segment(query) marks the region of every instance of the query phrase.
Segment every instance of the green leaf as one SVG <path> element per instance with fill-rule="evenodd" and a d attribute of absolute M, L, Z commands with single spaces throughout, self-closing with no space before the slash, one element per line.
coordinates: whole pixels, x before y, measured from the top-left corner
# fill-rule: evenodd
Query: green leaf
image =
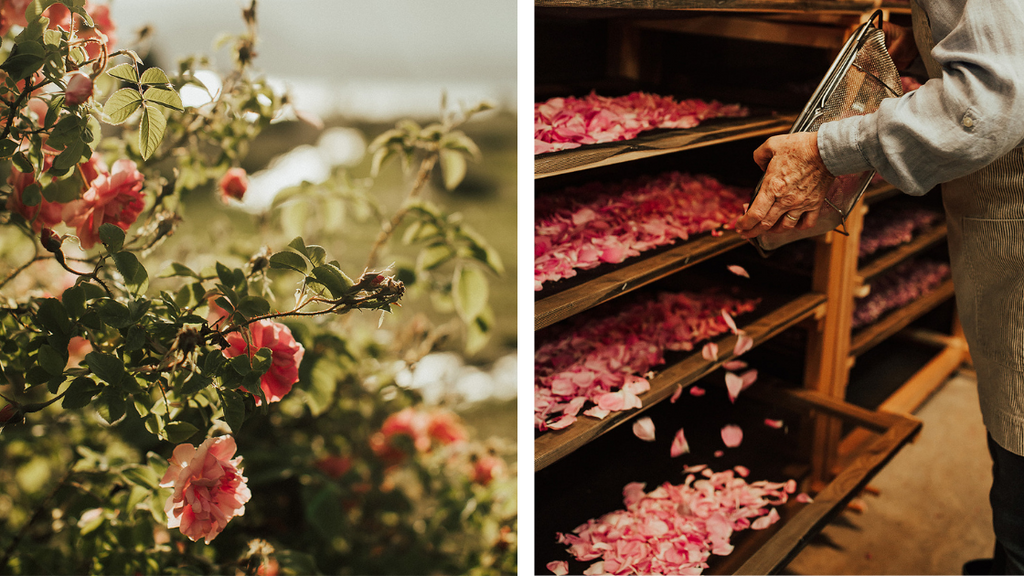
<path fill-rule="evenodd" d="M 443 149 L 447 149 L 455 151 L 462 151 L 477 160 L 480 156 L 480 151 L 474 142 L 461 131 L 453 131 L 442 138 L 440 144 Z"/>
<path fill-rule="evenodd" d="M 99 237 L 109 253 L 113 254 L 122 250 L 124 239 L 125 241 L 125 231 L 117 225 L 109 223 L 105 223 L 100 226 L 99 233 Z"/>
<path fill-rule="evenodd" d="M 241 314 L 248 319 L 268 313 L 270 309 L 270 304 L 265 298 L 254 296 L 247 296 L 242 298 L 236 308 L 236 312 Z"/>
<path fill-rule="evenodd" d="M 467 323 L 466 353 L 470 355 L 474 354 L 484 347 L 488 341 L 491 327 L 494 322 L 494 316 L 488 305 L 479 316 L 471 322 Z"/>
<path fill-rule="evenodd" d="M 132 322 L 129 309 L 123 304 L 112 299 L 106 298 L 102 298 L 97 301 L 93 307 L 98 312 L 101 319 L 104 323 L 114 328 L 125 328 Z"/>
<path fill-rule="evenodd" d="M 144 71 L 138 83 L 145 85 L 164 84 L 169 84 L 170 81 L 162 69 L 154 66 L 149 68 Z"/>
<path fill-rule="evenodd" d="M 167 424 L 164 430 L 166 439 L 171 442 L 176 444 L 185 442 L 199 431 L 197 427 L 187 422 L 172 422 Z"/>
<path fill-rule="evenodd" d="M 113 424 L 124 416 L 126 405 L 125 396 L 118 390 L 108 389 L 102 393 L 97 407 L 97 411 L 104 420 L 109 424 Z"/>
<path fill-rule="evenodd" d="M 190 277 L 198 279 L 201 278 L 197 273 L 190 268 L 182 264 L 175 262 L 171 262 L 171 270 L 164 273 L 162 277 L 172 277 L 179 276 Z"/>
<path fill-rule="evenodd" d="M 0 66 L 9 76 L 13 80 L 17 82 L 28 78 L 42 66 L 45 60 L 45 50 L 39 42 L 32 40 L 26 40 L 16 43 L 7 59 Z"/>
<path fill-rule="evenodd" d="M 36 181 L 23 189 L 22 198 L 22 203 L 26 206 L 33 207 L 39 205 L 42 200 L 41 190 L 40 186 Z"/>
<path fill-rule="evenodd" d="M 129 63 L 124 63 L 115 66 L 107 70 L 106 73 L 111 76 L 118 79 L 133 83 L 138 83 L 139 79 L 137 70 L 133 64 Z"/>
<path fill-rule="evenodd" d="M 115 386 L 119 386 L 126 375 L 124 364 L 121 359 L 115 356 L 94 351 L 87 354 L 85 358 L 86 364 L 92 373 L 102 380 Z"/>
<path fill-rule="evenodd" d="M 58 148 L 74 142 L 81 142 L 81 134 L 82 130 L 81 121 L 77 116 L 71 115 L 66 115 L 58 121 L 51 133 L 47 141 L 48 145 Z"/>
<path fill-rule="evenodd" d="M 182 112 L 184 111 L 183 103 L 179 95 L 173 90 L 156 87 L 150 87 L 144 94 L 144 98 L 147 103 L 152 103 L 160 105 L 166 108 Z"/>
<path fill-rule="evenodd" d="M 439 158 L 444 182 L 447 190 L 454 190 L 462 181 L 466 175 L 467 167 L 465 156 L 460 152 L 449 149 L 441 149 L 439 152 Z"/>
<path fill-rule="evenodd" d="M 125 351 L 130 352 L 142 349 L 146 342 L 146 330 L 136 325 L 131 325 L 128 330 L 128 334 L 125 340 Z"/>
<path fill-rule="evenodd" d="M 453 282 L 453 294 L 456 311 L 462 320 L 468 323 L 476 318 L 484 309 L 488 300 L 488 282 L 483 272 L 475 267 L 471 266 L 459 266 L 454 273 Z"/>
<path fill-rule="evenodd" d="M 97 394 L 102 390 L 101 386 L 88 377 L 81 376 L 72 381 L 65 393 L 62 403 L 62 407 L 66 409 L 78 409 L 88 405 Z"/>
<path fill-rule="evenodd" d="M 283 251 L 272 255 L 270 258 L 270 264 L 272 268 L 283 269 L 291 269 L 306 275 L 310 267 L 307 260 L 302 256 L 294 252 L 288 251 Z"/>
<path fill-rule="evenodd" d="M 225 391 L 221 393 L 224 415 L 224 419 L 233 433 L 238 434 L 244 421 L 245 411 L 243 396 L 234 391 Z"/>
<path fill-rule="evenodd" d="M 262 347 L 252 356 L 252 365 L 253 371 L 261 375 L 266 373 L 271 367 L 273 358 L 273 354 L 270 348 Z"/>
<path fill-rule="evenodd" d="M 155 490 L 159 490 L 159 478 L 156 472 L 151 467 L 135 466 L 131 466 L 122 471 L 124 478 L 133 484 Z"/>
<path fill-rule="evenodd" d="M 151 106 L 145 106 L 143 112 L 142 120 L 140 126 L 140 152 L 143 158 L 148 160 L 157 149 L 163 137 L 166 127 L 166 119 L 163 114 L 159 109 Z"/>
<path fill-rule="evenodd" d="M 85 311 L 85 302 L 86 298 L 85 289 L 80 286 L 74 286 L 65 290 L 62 295 L 61 300 L 70 316 L 75 319 L 79 318 Z"/>
<path fill-rule="evenodd" d="M 72 331 L 72 324 L 68 314 L 65 308 L 61 302 L 55 299 L 43 299 L 38 301 L 38 310 L 36 317 L 38 324 L 50 333 L 54 334 L 70 336 Z"/>
<path fill-rule="evenodd" d="M 304 253 L 310 261 L 314 267 L 322 265 L 326 262 L 326 251 L 322 246 L 316 245 L 307 245 Z"/>
<path fill-rule="evenodd" d="M 142 95 L 135 89 L 131 88 L 124 88 L 117 91 L 109 97 L 104 106 L 104 113 L 109 117 L 112 124 L 120 124 L 124 122 L 143 105 Z"/>
<path fill-rule="evenodd" d="M 337 299 L 343 297 L 353 285 L 353 281 L 339 269 L 331 264 L 324 264 L 313 269 L 312 274 L 320 284 L 324 285 L 331 294 L 333 298 Z"/>
<path fill-rule="evenodd" d="M 5 139 L 5 140 L 0 141 L 0 158 L 4 159 L 9 158 L 14 154 L 17 149 L 17 144 L 13 141 Z"/>
<path fill-rule="evenodd" d="M 243 354 L 230 359 L 229 364 L 238 374 L 244 376 L 248 374 L 252 371 L 251 362 L 248 356 Z"/>
<path fill-rule="evenodd" d="M 148 286 L 148 273 L 132 252 L 122 251 L 113 254 L 113 258 L 118 270 L 124 278 L 126 284 L 131 288 L 135 288 L 135 293 L 143 293 Z"/>
<path fill-rule="evenodd" d="M 68 360 L 62 356 L 57 350 L 48 345 L 44 345 L 39 349 L 37 363 L 50 374 L 54 376 L 58 376 L 62 374 Z"/>
<path fill-rule="evenodd" d="M 421 270 L 433 270 L 451 259 L 453 256 L 451 249 L 445 244 L 435 244 L 422 249 L 417 258 L 417 268 Z"/>
<path fill-rule="evenodd" d="M 67 144 L 63 151 L 54 158 L 53 163 L 53 168 L 62 171 L 66 171 L 79 163 L 83 155 L 83 151 L 86 147 L 82 141 L 78 140 Z"/>
<path fill-rule="evenodd" d="M 303 255 L 308 257 L 306 246 L 302 237 L 295 237 L 290 243 L 289 241 L 288 247 L 292 248 L 297 252 Z"/>
<path fill-rule="evenodd" d="M 77 170 L 66 177 L 53 180 L 42 189 L 43 196 L 50 202 L 67 203 L 79 198 L 84 188 L 84 181 Z M 83 152 L 88 149 L 83 146 Z"/>
<path fill-rule="evenodd" d="M 23 173 L 28 174 L 34 172 L 34 167 L 25 155 L 21 152 L 18 152 L 13 155 L 12 160 L 16 168 Z"/>

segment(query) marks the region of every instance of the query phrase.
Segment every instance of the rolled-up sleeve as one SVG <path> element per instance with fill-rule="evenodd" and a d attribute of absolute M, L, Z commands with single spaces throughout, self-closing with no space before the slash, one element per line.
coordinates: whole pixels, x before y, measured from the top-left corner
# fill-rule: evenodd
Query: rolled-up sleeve
<path fill-rule="evenodd" d="M 890 183 L 909 194 L 924 194 L 936 185 L 971 173 L 987 165 L 1024 141 L 1024 0 L 967 0 L 959 19 L 949 33 L 936 44 L 931 56 L 942 66 L 942 76 L 928 81 L 920 88 L 901 97 L 884 100 L 876 112 L 823 124 L 818 131 L 819 150 L 827 168 L 835 175 L 854 173 L 873 168 Z"/>

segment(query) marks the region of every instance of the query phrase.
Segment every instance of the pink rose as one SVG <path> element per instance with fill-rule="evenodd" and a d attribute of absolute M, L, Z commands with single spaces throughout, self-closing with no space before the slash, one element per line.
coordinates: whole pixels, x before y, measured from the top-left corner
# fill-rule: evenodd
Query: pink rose
<path fill-rule="evenodd" d="M 228 170 L 220 180 L 221 199 L 226 203 L 230 197 L 241 202 L 248 186 L 248 181 L 245 169 L 235 167 Z"/>
<path fill-rule="evenodd" d="M 244 504 L 252 497 L 240 468 L 242 456 L 232 459 L 236 451 L 236 443 L 230 435 L 206 439 L 198 448 L 188 443 L 178 445 L 174 450 L 169 467 L 159 484 L 163 487 L 173 487 L 173 493 L 166 501 L 164 509 L 168 516 L 168 528 L 179 528 L 183 534 L 194 542 L 203 537 L 207 545 L 222 531 L 230 519 L 245 514 Z"/>
<path fill-rule="evenodd" d="M 25 16 L 25 11 L 31 0 L 0 0 L 0 36 L 6 35 L 12 25 L 26 26 L 27 22 Z"/>
<path fill-rule="evenodd" d="M 67 87 L 65 91 L 65 103 L 68 105 L 77 105 L 85 102 L 93 95 L 93 81 L 89 76 L 81 72 L 76 71 L 69 75 L 66 83 Z"/>
<path fill-rule="evenodd" d="M 34 206 L 28 206 L 23 203 L 23 192 L 29 186 L 36 183 L 34 173 L 23 173 L 13 166 L 6 182 L 12 186 L 13 190 L 7 201 L 6 208 L 11 212 L 18 213 L 31 223 L 34 231 L 38 233 L 45 227 L 50 228 L 61 222 L 62 205 L 55 202 L 50 202 L 43 198 Z M 44 170 L 48 169 L 51 162 L 50 156 L 46 156 L 44 162 Z"/>
<path fill-rule="evenodd" d="M 352 468 L 352 459 L 347 456 L 342 456 L 328 455 L 314 462 L 315 467 L 328 476 L 333 479 L 338 479 L 347 473 Z"/>
<path fill-rule="evenodd" d="M 389 465 L 400 463 L 407 455 L 394 444 L 395 436 L 404 435 L 411 439 L 417 452 L 429 452 L 435 442 L 444 445 L 465 441 L 467 434 L 457 415 L 446 411 L 425 412 L 409 407 L 387 417 L 382 425 L 381 430 L 373 435 L 370 440 L 371 447 L 378 458 Z"/>
<path fill-rule="evenodd" d="M 250 346 L 239 332 L 231 332 L 226 338 L 231 347 L 223 351 L 226 357 L 231 358 L 245 354 L 251 357 L 261 348 L 266 347 L 272 351 L 272 363 L 270 369 L 262 376 L 260 386 L 268 402 L 276 402 L 282 399 L 299 379 L 298 372 L 304 353 L 302 345 L 296 341 L 287 326 L 270 320 L 261 320 L 248 326 L 252 336 Z M 261 405 L 261 401 L 257 396 L 256 403 Z"/>
<path fill-rule="evenodd" d="M 496 456 L 487 454 L 481 457 L 476 460 L 473 465 L 473 472 L 471 477 L 473 482 L 486 486 L 494 479 L 503 475 L 505 470 L 505 465 L 503 460 Z"/>
<path fill-rule="evenodd" d="M 103 223 L 115 224 L 126 231 L 137 218 L 145 206 L 142 193 L 143 175 L 138 171 L 135 163 L 127 158 L 116 161 L 110 173 L 100 171 L 101 163 L 92 161 L 82 164 L 83 176 L 88 177 L 93 169 L 98 172 L 87 191 L 80 198 L 65 205 L 63 215 L 65 223 L 77 229 L 77 234 L 83 248 L 88 249 L 95 245 L 99 240 L 98 230 Z"/>
<path fill-rule="evenodd" d="M 430 416 L 430 420 L 427 429 L 427 434 L 433 439 L 444 445 L 466 441 L 467 433 L 456 415 L 450 412 L 435 412 Z"/>

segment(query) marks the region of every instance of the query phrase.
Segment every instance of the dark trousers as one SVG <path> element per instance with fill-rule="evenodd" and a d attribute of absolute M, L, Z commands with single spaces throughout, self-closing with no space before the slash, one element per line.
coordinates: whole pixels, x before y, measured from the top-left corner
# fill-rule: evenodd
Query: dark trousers
<path fill-rule="evenodd" d="M 992 508 L 994 531 L 997 539 L 993 564 L 993 574 L 1024 574 L 1024 458 L 1001 447 L 988 435 L 988 447 L 993 460 L 993 483 L 990 493 L 990 503 Z"/>

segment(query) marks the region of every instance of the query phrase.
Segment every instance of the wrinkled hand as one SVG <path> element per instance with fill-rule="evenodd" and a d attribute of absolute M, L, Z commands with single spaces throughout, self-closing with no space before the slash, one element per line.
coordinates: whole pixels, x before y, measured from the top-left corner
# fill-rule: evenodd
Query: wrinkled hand
<path fill-rule="evenodd" d="M 802 132 L 771 137 L 754 152 L 754 160 L 765 172 L 760 190 L 746 213 L 737 223 L 737 230 L 744 238 L 751 239 L 771 230 L 806 229 L 814 226 L 824 205 L 824 199 L 835 178 L 826 168 L 818 150 L 816 132 Z"/>
<path fill-rule="evenodd" d="M 885 39 L 886 47 L 892 59 L 898 70 L 903 70 L 907 68 L 919 54 L 913 35 L 910 29 L 886 21 L 882 21 L 882 29 L 885 35 Z"/>

